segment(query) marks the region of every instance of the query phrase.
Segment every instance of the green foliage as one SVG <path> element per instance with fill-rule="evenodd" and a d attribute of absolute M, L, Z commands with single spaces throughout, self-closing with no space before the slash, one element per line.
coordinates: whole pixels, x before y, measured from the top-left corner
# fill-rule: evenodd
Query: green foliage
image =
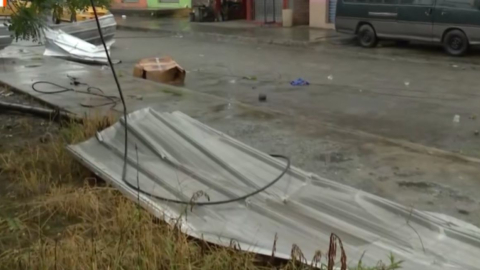
<path fill-rule="evenodd" d="M 8 4 L 13 13 L 10 19 L 10 29 L 13 33 L 16 39 L 22 39 L 36 41 L 40 40 L 43 28 L 47 26 L 51 18 L 54 20 L 58 20 L 64 14 L 70 14 L 73 22 L 75 19 L 75 15 L 80 11 L 87 10 L 91 5 L 90 0 L 34 0 L 27 2 L 23 2 L 12 0 Z M 94 0 L 95 6 L 98 7 L 109 7 L 110 0 Z"/>
<path fill-rule="evenodd" d="M 45 23 L 38 14 L 38 10 L 40 9 L 37 5 L 37 3 L 27 6 L 25 2 L 10 2 L 9 5 L 13 12 L 11 19 L 11 24 L 9 28 L 13 32 L 16 39 L 32 39 L 33 41 L 37 41 L 41 35 L 40 29 L 44 26 Z"/>

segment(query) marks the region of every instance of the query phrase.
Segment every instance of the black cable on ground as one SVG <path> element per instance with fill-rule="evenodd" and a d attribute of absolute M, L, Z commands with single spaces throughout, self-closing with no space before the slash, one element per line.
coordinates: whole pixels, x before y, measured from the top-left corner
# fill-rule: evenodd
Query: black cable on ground
<path fill-rule="evenodd" d="M 149 193 L 142 190 L 138 187 L 133 185 L 127 181 L 123 180 L 127 186 L 139 193 L 143 194 L 155 199 L 167 202 L 179 204 L 200 206 L 204 206 L 226 204 L 244 200 L 250 197 L 258 194 L 264 191 L 279 181 L 288 171 L 290 167 L 291 163 L 289 158 L 285 156 L 281 155 L 271 154 L 272 157 L 285 159 L 287 161 L 287 165 L 285 167 L 282 171 L 280 175 L 263 187 L 248 194 L 236 198 L 218 201 L 197 202 L 193 201 L 184 201 L 166 198 Z"/>
<path fill-rule="evenodd" d="M 89 108 L 95 108 L 104 106 L 111 105 L 111 109 L 117 105 L 119 98 L 115 96 L 109 96 L 104 94 L 104 93 L 100 88 L 91 86 L 85 83 L 81 83 L 75 80 L 74 81 L 74 85 L 82 85 L 87 86 L 87 91 L 81 90 L 77 90 L 73 88 L 69 88 L 49 81 L 39 81 L 32 83 L 31 88 L 36 92 L 43 94 L 58 94 L 68 92 L 72 92 L 104 98 L 110 101 L 100 104 L 92 105 L 80 103 L 81 106 Z M 44 91 L 46 90 L 39 90 L 36 86 L 41 84 L 45 84 L 47 85 L 54 86 L 60 90 Z M 95 93 L 91 91 L 94 90 L 101 93 Z"/>
<path fill-rule="evenodd" d="M 272 157 L 281 158 L 285 159 L 287 162 L 285 169 L 281 173 L 281 174 L 265 186 L 253 192 L 237 198 L 219 201 L 207 202 L 182 201 L 158 196 L 141 190 L 139 186 L 134 186 L 126 180 L 126 175 L 128 155 L 128 137 L 127 109 L 125 101 L 116 73 L 106 46 L 95 6 L 93 0 L 89 0 L 93 9 L 98 31 L 111 69 L 114 77 L 123 107 L 124 122 L 124 134 L 125 138 L 124 143 L 124 148 L 122 180 L 126 185 L 137 192 L 162 201 L 180 204 L 201 206 L 225 204 L 243 200 L 262 192 L 276 183 L 285 175 L 290 168 L 290 160 L 287 156 L 271 154 Z"/>

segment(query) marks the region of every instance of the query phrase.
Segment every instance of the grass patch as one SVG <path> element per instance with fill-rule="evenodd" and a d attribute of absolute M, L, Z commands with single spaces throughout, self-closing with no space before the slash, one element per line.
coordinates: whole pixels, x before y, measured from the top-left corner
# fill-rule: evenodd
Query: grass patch
<path fill-rule="evenodd" d="M 83 124 L 69 123 L 47 136 L 45 140 L 29 140 L 20 148 L 0 154 L 0 186 L 6 187 L 0 196 L 0 269 L 176 269 L 204 269 L 208 270 L 239 269 L 313 269 L 304 264 L 305 259 L 299 247 L 292 247 L 292 259 L 288 261 L 281 261 L 263 257 L 244 251 L 232 241 L 231 247 L 221 247 L 209 244 L 197 239 L 193 239 L 180 232 L 176 226 L 171 226 L 149 214 L 119 192 L 96 177 L 72 158 L 64 147 L 68 144 L 81 142 L 94 135 L 96 131 L 113 123 L 114 119 L 110 118 L 87 120 Z M 399 269 L 400 265 L 393 257 L 388 265 L 382 264 L 370 268 L 363 266 L 360 261 L 356 270 L 377 269 L 388 270 Z M 322 253 L 318 252 L 314 260 L 318 262 Z"/>

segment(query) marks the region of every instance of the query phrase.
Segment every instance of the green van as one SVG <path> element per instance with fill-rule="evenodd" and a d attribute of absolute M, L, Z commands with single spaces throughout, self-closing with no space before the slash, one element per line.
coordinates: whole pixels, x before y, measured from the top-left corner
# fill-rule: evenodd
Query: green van
<path fill-rule="evenodd" d="M 458 56 L 466 53 L 470 45 L 480 45 L 480 0 L 337 0 L 335 27 L 338 32 L 348 33 L 357 35 L 360 44 L 364 47 L 375 47 L 379 39 L 390 39 L 402 41 L 421 41 L 442 44 L 446 52 L 452 55 Z"/>

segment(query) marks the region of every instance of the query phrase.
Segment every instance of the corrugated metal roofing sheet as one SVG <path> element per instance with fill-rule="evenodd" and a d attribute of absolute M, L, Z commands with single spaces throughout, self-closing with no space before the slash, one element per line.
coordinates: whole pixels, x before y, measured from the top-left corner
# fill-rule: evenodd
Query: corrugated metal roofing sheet
<path fill-rule="evenodd" d="M 275 234 L 278 234 L 276 257 L 289 258 L 292 244 L 298 245 L 307 258 L 312 258 L 316 249 L 327 251 L 331 232 L 335 233 L 343 240 L 349 264 L 355 265 L 364 253 L 363 263 L 374 266 L 380 260 L 385 261 L 391 251 L 398 259 L 404 259 L 403 269 L 480 269 L 480 230 L 473 226 L 443 215 L 414 210 L 384 199 L 292 167 L 278 183 L 264 192 L 243 201 L 224 205 L 196 207 L 182 222 L 182 230 L 187 234 L 218 244 L 228 246 L 231 239 L 238 240 L 243 250 L 247 248 L 253 252 L 270 255 Z M 266 185 L 283 171 L 286 162 L 269 156 L 199 122 L 180 112 L 160 113 L 148 108 L 130 114 L 128 120 L 128 141 L 129 153 L 126 180 L 135 186 L 138 181 L 142 190 L 159 196 L 189 201 L 193 194 L 200 190 L 205 191 L 213 201 L 239 197 Z M 119 122 L 87 141 L 68 148 L 74 155 L 93 171 L 116 186 L 135 201 L 138 194 L 122 181 L 124 136 L 123 122 Z M 176 218 L 184 212 L 185 206 L 159 201 L 145 195 L 140 195 L 141 204 L 160 218 Z"/>

